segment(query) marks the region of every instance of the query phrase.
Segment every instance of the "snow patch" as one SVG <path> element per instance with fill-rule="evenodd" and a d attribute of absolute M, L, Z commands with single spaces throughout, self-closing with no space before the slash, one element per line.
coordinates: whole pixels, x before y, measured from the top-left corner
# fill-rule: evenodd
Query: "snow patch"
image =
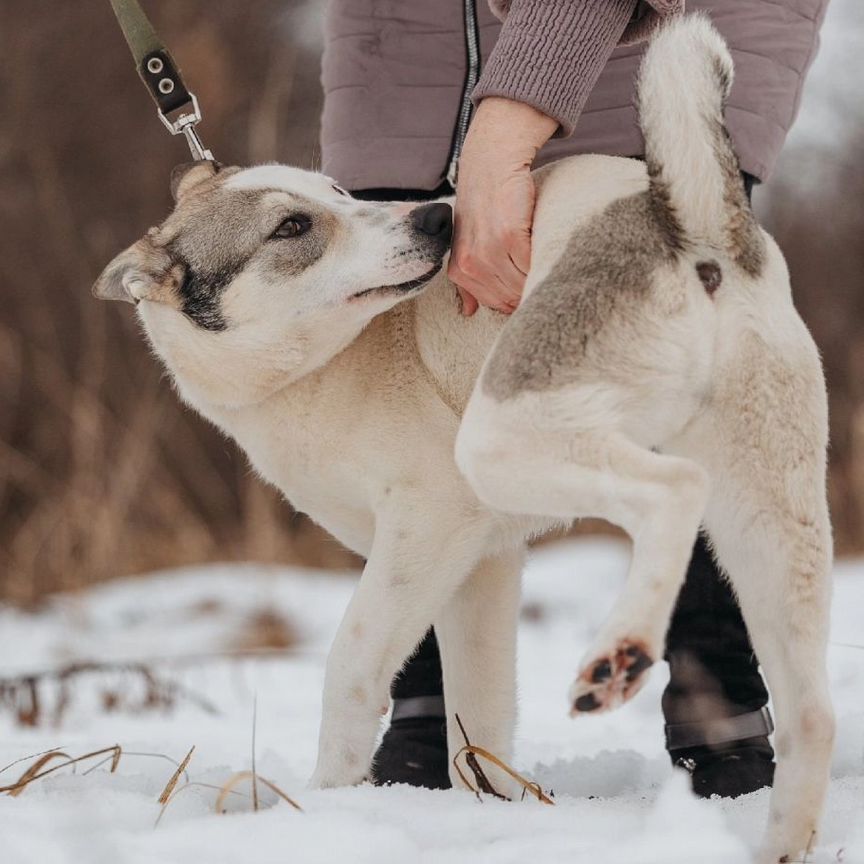
<path fill-rule="evenodd" d="M 58 600 L 36 615 L 0 608 L 0 674 L 46 669 L 71 660 L 108 659 L 135 661 L 224 651 L 244 613 L 265 605 L 295 623 L 300 640 L 293 654 L 274 658 L 216 659 L 192 663 L 160 661 L 156 668 L 213 702 L 220 712 L 213 716 L 182 700 L 172 712 L 104 713 L 97 698 L 79 700 L 58 727 L 17 727 L 7 710 L 0 714 L 0 765 L 56 745 L 75 755 L 119 742 L 126 752 L 116 773 L 58 773 L 31 786 L 19 798 L 0 797 L 0 860 L 5 864 L 235 864 L 366 862 L 370 864 L 523 864 L 528 860 L 588 864 L 745 864 L 760 838 L 767 811 L 767 791 L 733 801 L 698 801 L 665 756 L 660 698 L 668 675 L 660 663 L 634 702 L 611 714 L 571 720 L 565 694 L 579 659 L 621 587 L 629 558 L 628 545 L 612 539 L 581 539 L 538 548 L 529 559 L 523 596 L 532 613 L 519 626 L 520 715 L 514 765 L 555 793 L 556 804 L 479 802 L 468 792 L 368 787 L 310 792 L 304 787 L 314 765 L 326 650 L 356 582 L 356 575 L 242 565 L 194 568 L 121 581 Z M 823 837 L 809 864 L 836 862 L 841 849 L 843 864 L 864 864 L 864 651 L 859 622 L 864 604 L 864 562 L 837 565 L 830 671 L 839 720 L 838 741 Z M 160 752 L 179 760 L 196 744 L 189 772 L 193 781 L 218 785 L 250 764 L 252 706 L 258 696 L 257 769 L 304 806 L 301 814 L 262 790 L 262 811 L 214 815 L 215 790 L 198 785 L 180 792 L 156 827 L 159 793 L 174 769 L 169 762 L 131 753 Z M 230 809 L 248 811 L 249 799 L 233 796 Z M 18 775 L 21 764 L 0 775 L 0 783 Z"/>

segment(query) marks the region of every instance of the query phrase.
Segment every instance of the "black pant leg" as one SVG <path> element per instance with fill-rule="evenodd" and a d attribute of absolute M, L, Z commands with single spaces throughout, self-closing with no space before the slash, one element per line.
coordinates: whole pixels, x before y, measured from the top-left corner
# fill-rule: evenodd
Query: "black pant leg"
<path fill-rule="evenodd" d="M 690 723 L 732 716 L 759 710 L 767 704 L 768 696 L 740 609 L 729 584 L 715 563 L 704 536 L 700 535 L 695 547 L 686 578 L 671 620 L 666 643 L 666 658 L 670 665 L 670 682 L 663 696 L 663 708 L 667 724 Z"/>
<path fill-rule="evenodd" d="M 443 695 L 443 680 L 440 656 L 434 629 L 430 628 L 415 652 L 409 659 L 400 672 L 393 679 L 390 690 L 392 699 L 404 699 L 427 696 Z"/>

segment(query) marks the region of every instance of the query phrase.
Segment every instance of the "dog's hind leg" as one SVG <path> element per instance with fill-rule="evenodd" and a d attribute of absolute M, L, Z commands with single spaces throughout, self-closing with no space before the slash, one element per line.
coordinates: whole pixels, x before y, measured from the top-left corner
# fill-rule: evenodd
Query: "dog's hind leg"
<path fill-rule="evenodd" d="M 766 675 L 775 711 L 777 768 L 761 862 L 799 861 L 813 843 L 827 787 L 834 730 L 826 667 L 830 589 L 831 539 L 825 491 L 826 406 L 822 379 L 814 349 L 803 351 L 801 341 L 770 350 L 760 334 L 748 333 L 730 347 L 735 360 L 720 372 L 714 407 L 687 436 L 693 446 L 680 449 L 701 460 L 712 476 L 712 493 L 706 512 L 706 525 L 718 557 L 737 594 L 757 657 Z"/>
<path fill-rule="evenodd" d="M 556 517 L 565 520 L 596 515 L 624 528 L 633 540 L 633 555 L 625 589 L 608 620 L 589 651 L 570 692 L 572 710 L 577 713 L 612 708 L 634 695 L 644 681 L 646 669 L 661 656 L 672 608 L 683 581 L 707 497 L 707 479 L 704 471 L 691 460 L 657 454 L 636 444 L 614 430 L 547 429 L 538 430 L 544 410 L 542 397 L 530 406 L 500 406 L 475 391 L 457 439 L 457 462 L 480 498 L 490 507 L 507 512 Z"/>
<path fill-rule="evenodd" d="M 516 632 L 519 605 L 521 572 L 524 556 L 521 550 L 484 559 L 478 564 L 444 609 L 435 626 L 441 652 L 447 719 L 451 782 L 458 788 L 461 782 L 453 766 L 453 758 L 465 741 L 456 719 L 457 714 L 472 744 L 480 745 L 505 761 L 510 759 L 515 719 L 515 692 Z M 484 771 L 498 792 L 509 796 L 510 779 L 491 765 L 482 763 Z M 463 771 L 470 780 L 472 775 L 463 765 Z"/>
<path fill-rule="evenodd" d="M 317 766 L 310 784 L 313 788 L 354 785 L 366 777 L 381 716 L 388 709 L 390 681 L 479 559 L 489 528 L 478 514 L 478 508 L 456 497 L 446 503 L 432 502 L 429 486 L 424 497 L 407 500 L 394 494 L 386 511 L 376 515 L 376 531 L 372 550 L 358 586 L 338 630 L 327 663 Z M 446 497 L 446 490 L 433 490 Z"/>
<path fill-rule="evenodd" d="M 761 507 L 742 504 L 739 496 L 747 496 L 747 488 L 721 493 L 709 507 L 707 525 L 720 560 L 735 588 L 755 651 L 764 670 L 772 697 L 777 727 L 775 748 L 778 759 L 762 861 L 772 864 L 782 860 L 794 861 L 813 844 L 828 782 L 834 727 L 825 663 L 825 654 L 828 628 L 830 539 L 820 517 L 813 521 L 771 511 L 779 502 L 765 500 Z"/>

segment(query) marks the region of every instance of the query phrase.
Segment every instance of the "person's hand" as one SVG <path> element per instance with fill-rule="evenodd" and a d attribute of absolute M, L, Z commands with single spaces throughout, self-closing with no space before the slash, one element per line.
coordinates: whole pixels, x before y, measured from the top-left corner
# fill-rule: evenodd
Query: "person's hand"
<path fill-rule="evenodd" d="M 457 285 L 461 297 L 463 314 L 472 315 L 480 304 L 509 314 L 518 306 L 530 264 L 531 248 L 531 230 L 535 200 L 535 189 L 530 170 L 537 151 L 556 130 L 557 122 L 529 105 L 498 97 L 488 97 L 480 103 L 469 130 L 460 160 L 456 195 L 454 237 L 447 277 Z"/>

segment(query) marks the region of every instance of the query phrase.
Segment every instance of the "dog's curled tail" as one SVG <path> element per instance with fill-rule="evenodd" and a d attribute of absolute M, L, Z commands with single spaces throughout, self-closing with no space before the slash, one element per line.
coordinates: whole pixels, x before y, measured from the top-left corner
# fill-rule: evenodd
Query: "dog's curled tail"
<path fill-rule="evenodd" d="M 725 42 L 704 14 L 692 14 L 676 18 L 660 30 L 648 47 L 640 69 L 638 87 L 640 125 L 644 134 L 651 194 L 670 211 L 668 215 L 689 242 L 708 244 L 724 250 L 748 269 L 748 259 L 762 243 L 743 187 L 738 160 L 724 125 L 723 109 L 733 81 L 733 62 Z"/>

